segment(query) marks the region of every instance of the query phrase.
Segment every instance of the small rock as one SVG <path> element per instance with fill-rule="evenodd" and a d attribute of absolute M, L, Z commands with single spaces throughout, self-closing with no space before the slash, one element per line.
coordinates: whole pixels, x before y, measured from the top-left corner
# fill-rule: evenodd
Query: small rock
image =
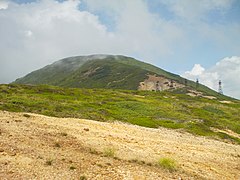
<path fill-rule="evenodd" d="M 10 152 L 8 152 L 8 155 L 13 156 L 17 155 L 16 154 L 15 150 L 13 149 L 12 148 Z"/>
<path fill-rule="evenodd" d="M 14 152 L 9 153 L 10 156 L 16 156 L 16 153 Z"/>
<path fill-rule="evenodd" d="M 22 122 L 22 120 L 15 120 L 15 122 Z"/>
<path fill-rule="evenodd" d="M 84 128 L 85 131 L 89 131 L 89 128 Z"/>

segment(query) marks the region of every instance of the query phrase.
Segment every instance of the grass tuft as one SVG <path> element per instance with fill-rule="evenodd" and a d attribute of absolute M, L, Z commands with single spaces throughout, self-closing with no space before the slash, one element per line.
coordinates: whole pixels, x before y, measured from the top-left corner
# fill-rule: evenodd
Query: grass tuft
<path fill-rule="evenodd" d="M 105 148 L 103 153 L 105 157 L 114 157 L 115 155 L 116 150 L 113 148 Z"/>
<path fill-rule="evenodd" d="M 87 179 L 85 175 L 81 175 L 83 176 L 80 176 L 80 180 L 87 180 Z"/>
<path fill-rule="evenodd" d="M 158 165 L 161 167 L 170 171 L 175 171 L 177 169 L 177 165 L 176 161 L 170 158 L 162 158 L 158 161 Z"/>

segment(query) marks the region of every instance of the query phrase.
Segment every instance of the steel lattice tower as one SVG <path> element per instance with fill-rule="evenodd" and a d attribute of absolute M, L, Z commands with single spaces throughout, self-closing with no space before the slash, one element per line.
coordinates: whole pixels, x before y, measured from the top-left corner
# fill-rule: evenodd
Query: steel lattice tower
<path fill-rule="evenodd" d="M 219 85 L 218 92 L 221 94 L 223 94 L 222 85 L 222 83 L 220 79 L 219 81 Z"/>

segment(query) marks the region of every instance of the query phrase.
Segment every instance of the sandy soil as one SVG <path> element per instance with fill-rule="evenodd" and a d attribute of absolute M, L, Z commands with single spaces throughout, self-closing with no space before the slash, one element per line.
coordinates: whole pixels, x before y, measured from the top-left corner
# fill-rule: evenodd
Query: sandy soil
<path fill-rule="evenodd" d="M 117 122 L 113 123 L 107 123 L 88 120 L 68 118 L 54 118 L 35 114 L 23 113 L 13 113 L 0 111 L 0 179 L 78 179 L 85 177 L 88 179 L 136 179 L 136 180 L 149 179 L 240 179 L 240 146 L 222 142 L 202 137 L 197 137 L 187 133 L 163 128 L 155 129 L 145 128 L 121 123 Z M 158 160 L 163 157 L 173 158 L 178 164 L 178 171 L 171 172 L 155 165 Z M 114 154 L 115 158 L 103 156 L 106 149 L 114 149 Z M 31 115 L 28 118 L 26 114 Z"/>

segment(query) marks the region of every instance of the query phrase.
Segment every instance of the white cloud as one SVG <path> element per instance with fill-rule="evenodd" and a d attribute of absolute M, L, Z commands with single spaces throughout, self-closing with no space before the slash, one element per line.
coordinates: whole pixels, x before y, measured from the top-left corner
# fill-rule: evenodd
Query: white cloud
<path fill-rule="evenodd" d="M 27 37 L 31 37 L 33 35 L 32 31 L 28 30 L 26 31 L 25 32 L 25 36 Z"/>
<path fill-rule="evenodd" d="M 9 82 L 33 70 L 41 67 L 61 58 L 75 55 L 94 54 L 100 53 L 121 54 L 137 57 L 141 59 L 153 60 L 156 57 L 160 58 L 172 53 L 171 47 L 175 46 L 176 42 L 184 41 L 183 35 L 183 31 L 177 27 L 174 23 L 165 21 L 150 13 L 145 2 L 137 0 L 129 1 L 113 1 L 109 11 L 116 14 L 117 26 L 115 32 L 109 32 L 106 26 L 100 22 L 99 17 L 87 11 L 80 11 L 78 7 L 81 1 L 65 1 L 61 3 L 51 0 L 41 0 L 35 2 L 21 5 L 11 2 L 6 10 L 0 12 L 0 20 L 1 24 L 0 29 L 0 82 Z M 108 1 L 98 2 L 102 6 L 106 7 Z"/>
<path fill-rule="evenodd" d="M 230 19 L 226 21 L 222 20 L 226 17 L 224 15 L 232 11 L 233 6 L 239 6 L 239 2 L 236 0 L 181 0 L 178 1 L 174 0 L 161 0 L 168 8 L 172 12 L 177 16 L 176 21 L 182 25 L 180 26 L 188 35 L 188 42 L 191 48 L 198 48 L 200 43 L 203 45 L 207 43 L 212 44 L 214 48 L 219 49 L 219 51 L 230 51 L 235 54 L 240 52 L 240 40 L 239 36 L 240 30 L 240 24 L 238 20 Z M 196 43 L 196 39 L 197 41 L 197 46 Z"/>
<path fill-rule="evenodd" d="M 120 1 L 104 0 L 84 0 L 90 10 L 98 12 L 106 12 L 115 20 L 116 24 L 115 31 L 115 35 L 119 38 L 120 42 L 125 43 L 125 47 L 132 50 L 133 54 L 142 59 L 147 59 L 151 61 L 157 56 L 162 59 L 165 59 L 169 55 L 174 54 L 173 48 L 179 42 L 185 43 L 184 38 L 185 34 L 184 30 L 177 25 L 170 21 L 167 21 L 161 18 L 157 15 L 150 12 L 146 3 L 144 0 L 124 0 Z M 184 47 L 179 47 L 180 49 Z"/>
<path fill-rule="evenodd" d="M 185 74 L 187 74 L 189 76 L 198 76 L 202 74 L 204 74 L 202 73 L 206 70 L 199 64 L 195 64 L 191 71 L 186 71 Z"/>
<path fill-rule="evenodd" d="M 235 0 L 200 0 L 202 1 L 196 0 L 182 0 L 178 1 L 174 0 L 162 0 L 163 3 L 169 6 L 169 9 L 173 12 L 178 16 L 191 21 L 196 21 L 197 19 L 201 19 L 205 17 L 206 13 L 207 13 L 212 10 L 219 10 L 223 12 L 230 8 L 234 1 Z"/>
<path fill-rule="evenodd" d="M 102 52 L 110 47 L 113 37 L 106 31 L 106 27 L 99 22 L 98 17 L 87 12 L 79 12 L 78 7 L 79 1 L 67 1 L 60 3 L 50 0 L 45 0 L 32 3 L 19 5 L 11 2 L 6 10 L 0 12 L 0 20 L 1 24 L 0 29 L 0 79 L 1 83 L 11 81 L 35 69 L 37 69 L 58 59 L 68 56 L 96 53 Z"/>
<path fill-rule="evenodd" d="M 121 11 L 124 10 L 127 5 L 128 1 L 128 0 L 117 1 L 109 0 L 82 0 L 87 4 L 88 8 L 92 11 L 102 11 L 102 10 L 106 11 L 112 15 L 117 15 L 114 13 L 121 14 Z M 136 0 L 131 0 L 134 1 Z"/>
<path fill-rule="evenodd" d="M 217 91 L 218 89 L 218 83 L 220 79 L 222 82 L 223 90 L 224 94 L 234 97 L 239 98 L 240 100 L 240 77 L 239 79 L 240 71 L 240 57 L 234 56 L 232 57 L 227 57 L 219 61 L 212 67 L 208 69 L 204 70 L 204 68 L 200 66 L 202 65 L 197 64 L 196 63 L 191 71 L 187 71 L 183 74 L 181 75 L 184 77 L 193 80 L 197 80 L 195 79 L 199 77 L 200 83 L 204 84 L 213 89 Z"/>
<path fill-rule="evenodd" d="M 199 60 L 198 54 L 206 51 L 207 47 L 214 47 L 206 53 L 215 53 L 224 57 L 230 54 L 238 54 L 240 51 L 240 41 L 239 37 L 240 28 L 240 24 L 231 22 L 220 24 L 216 22 L 210 24 L 202 20 L 202 17 L 206 17 L 206 13 L 217 9 L 227 11 L 234 0 L 189 0 L 173 1 L 159 0 L 175 13 L 178 18 L 174 18 L 170 19 L 164 18 L 164 14 L 151 12 L 147 3 L 151 3 L 151 1 L 143 0 L 124 0 L 120 1 L 104 0 L 75 0 L 59 2 L 52 0 L 39 0 L 35 2 L 20 5 L 11 1 L 0 1 L 0 83 L 7 83 L 32 71 L 55 61 L 61 58 L 77 55 L 98 54 L 121 54 L 138 58 L 162 67 L 167 64 L 171 68 L 177 71 L 186 63 L 198 62 L 194 57 Z M 191 76 L 210 73 L 211 79 L 219 79 L 219 73 L 213 73 L 203 69 L 199 64 L 193 70 L 188 72 Z M 114 24 L 114 28 L 109 30 L 109 24 L 104 24 L 103 18 L 113 17 Z M 85 2 L 89 8 L 84 11 L 80 11 L 78 6 Z M 214 86 L 213 81 L 205 80 L 212 87 Z M 107 14 L 107 17 L 101 17 L 101 14 Z M 1 2 L 7 2 L 7 6 L 2 4 L 5 4 Z M 221 55 L 223 51 L 227 55 Z"/>
<path fill-rule="evenodd" d="M 8 7 L 8 1 L 3 0 L 1 1 L 0 2 L 0 10 L 3 9 L 7 9 Z"/>

